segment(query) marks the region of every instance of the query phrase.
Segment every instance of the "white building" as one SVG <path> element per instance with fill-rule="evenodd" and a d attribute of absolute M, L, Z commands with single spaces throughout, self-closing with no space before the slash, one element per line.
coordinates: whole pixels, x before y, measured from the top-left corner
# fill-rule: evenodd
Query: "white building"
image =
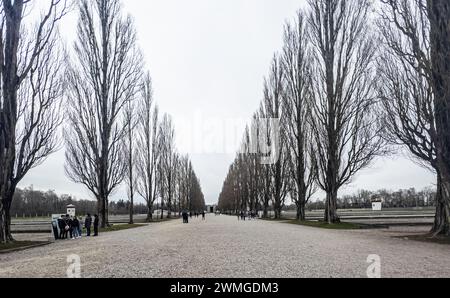
<path fill-rule="evenodd" d="M 76 215 L 76 209 L 74 205 L 68 205 L 67 208 L 67 214 L 72 217 L 75 217 Z"/>
<path fill-rule="evenodd" d="M 372 199 L 372 210 L 375 211 L 382 211 L 382 206 L 383 200 L 380 198 L 376 198 Z"/>

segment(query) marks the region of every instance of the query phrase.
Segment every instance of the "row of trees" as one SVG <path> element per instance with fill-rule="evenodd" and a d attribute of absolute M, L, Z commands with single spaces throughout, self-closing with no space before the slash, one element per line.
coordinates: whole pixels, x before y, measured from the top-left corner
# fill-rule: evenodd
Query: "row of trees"
<path fill-rule="evenodd" d="M 168 114 L 161 117 L 153 96 L 152 80 L 149 74 L 144 72 L 143 57 L 136 43 L 136 31 L 131 17 L 122 15 L 120 0 L 99 0 L 93 1 L 83 0 L 79 5 L 78 35 L 74 46 L 73 59 L 68 59 L 67 92 L 68 105 L 66 110 L 68 119 L 65 129 L 66 151 L 66 174 L 75 182 L 85 185 L 97 199 L 101 226 L 108 225 L 108 208 L 110 195 L 125 181 L 127 186 L 128 196 L 133 207 L 136 194 L 146 201 L 148 209 L 148 221 L 152 220 L 155 202 L 160 198 L 160 207 L 168 209 L 168 217 L 181 208 L 204 208 L 204 197 L 189 158 L 176 152 L 174 126 L 171 118 Z M 133 208 L 130 208 L 130 223 L 133 223 Z"/>
<path fill-rule="evenodd" d="M 340 222 L 337 213 L 338 191 L 352 180 L 358 172 L 371 164 L 376 157 L 387 154 L 397 148 L 407 148 L 414 159 L 437 173 L 436 220 L 433 232 L 437 234 L 449 234 L 450 205 L 449 174 L 450 123 L 448 117 L 450 110 L 449 86 L 450 8 L 446 1 L 416 0 L 380 0 L 380 9 L 376 14 L 372 1 L 310 0 L 307 10 L 298 12 L 295 21 L 286 24 L 284 32 L 284 45 L 282 51 L 274 57 L 269 76 L 264 83 L 264 96 L 260 108 L 246 132 L 241 150 L 231 167 L 219 199 L 220 208 L 225 210 L 262 209 L 266 216 L 270 202 L 275 210 L 275 216 L 279 217 L 288 197 L 296 203 L 298 220 L 305 220 L 305 205 L 318 188 L 326 193 L 324 220 L 330 223 Z M 272 161 L 267 163 L 267 156 L 272 157 Z"/>
<path fill-rule="evenodd" d="M 69 178 L 75 182 L 85 185 L 97 200 L 97 212 L 100 216 L 102 226 L 107 226 L 109 198 L 127 178 L 131 205 L 136 192 L 145 199 L 150 211 L 158 197 L 171 211 L 188 206 L 200 208 L 204 201 L 199 182 L 187 157 L 181 157 L 176 153 L 172 121 L 167 114 L 160 121 L 153 99 L 150 75 L 145 75 L 143 57 L 136 43 L 136 33 L 131 16 L 123 16 L 120 0 L 49 0 L 45 4 L 35 0 L 2 0 L 0 10 L 0 204 L 0 244 L 13 240 L 10 230 L 11 217 L 10 213 L 17 185 L 31 169 L 41 164 L 48 156 L 61 148 L 61 129 L 62 123 L 66 152 L 66 172 Z M 79 11 L 77 38 L 71 51 L 65 52 L 58 31 L 58 24 L 73 7 L 77 7 Z M 34 22 L 33 18 L 40 7 L 44 7 L 38 22 Z"/>

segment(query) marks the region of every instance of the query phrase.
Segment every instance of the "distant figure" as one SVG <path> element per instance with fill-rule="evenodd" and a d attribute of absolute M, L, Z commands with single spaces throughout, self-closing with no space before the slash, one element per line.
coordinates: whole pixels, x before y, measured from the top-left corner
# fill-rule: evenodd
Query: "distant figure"
<path fill-rule="evenodd" d="M 185 224 L 189 223 L 189 220 L 188 213 L 185 209 L 182 213 L 183 223 Z"/>
<path fill-rule="evenodd" d="M 241 220 L 245 221 L 245 218 L 244 213 L 242 210 L 240 214 Z"/>
<path fill-rule="evenodd" d="M 193 215 L 192 211 L 189 213 L 189 216 L 192 220 Z"/>
<path fill-rule="evenodd" d="M 92 222 L 92 218 L 90 214 L 87 214 L 87 216 L 85 220 L 85 227 L 87 232 L 86 236 L 89 237 L 90 237 L 91 231 Z"/>
<path fill-rule="evenodd" d="M 205 211 L 202 211 L 202 219 L 203 221 L 206 220 L 206 216 Z"/>
<path fill-rule="evenodd" d="M 72 219 L 72 237 L 73 235 L 72 239 L 78 239 L 80 237 L 79 230 L 79 221 L 77 217 L 74 217 L 73 221 Z"/>
<path fill-rule="evenodd" d="M 94 216 L 94 237 L 97 237 L 98 235 L 99 220 L 99 216 L 97 214 L 95 215 Z"/>

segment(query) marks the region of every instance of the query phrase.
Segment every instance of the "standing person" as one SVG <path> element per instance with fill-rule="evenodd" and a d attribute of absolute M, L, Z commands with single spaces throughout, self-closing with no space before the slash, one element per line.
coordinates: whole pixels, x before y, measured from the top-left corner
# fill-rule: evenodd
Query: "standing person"
<path fill-rule="evenodd" d="M 82 236 L 82 221 L 83 223 L 82 217 L 79 217 L 78 231 L 80 239 Z"/>
<path fill-rule="evenodd" d="M 72 221 L 72 232 L 73 238 L 71 239 L 78 239 L 80 237 L 79 232 L 79 221 L 77 217 L 74 217 Z"/>
<path fill-rule="evenodd" d="M 98 235 L 99 218 L 99 217 L 96 213 L 94 216 L 94 237 L 97 237 Z"/>
<path fill-rule="evenodd" d="M 91 231 L 92 222 L 92 218 L 90 214 L 87 214 L 87 216 L 85 220 L 85 227 L 87 232 L 86 236 L 89 237 L 90 237 Z"/>
<path fill-rule="evenodd" d="M 184 224 L 187 224 L 189 220 L 188 217 L 188 213 L 185 209 L 182 213 L 183 221 Z"/>
<path fill-rule="evenodd" d="M 68 235 L 69 236 L 68 239 L 73 239 L 72 226 L 72 220 L 69 214 L 67 214 L 65 218 L 66 230 L 66 239 Z"/>
<path fill-rule="evenodd" d="M 65 227 L 66 226 L 65 223 L 64 216 L 61 216 L 58 220 L 59 235 L 59 239 L 63 240 L 65 236 L 65 230 L 66 232 Z"/>
<path fill-rule="evenodd" d="M 203 221 L 206 220 L 206 216 L 205 211 L 202 211 L 202 219 Z"/>

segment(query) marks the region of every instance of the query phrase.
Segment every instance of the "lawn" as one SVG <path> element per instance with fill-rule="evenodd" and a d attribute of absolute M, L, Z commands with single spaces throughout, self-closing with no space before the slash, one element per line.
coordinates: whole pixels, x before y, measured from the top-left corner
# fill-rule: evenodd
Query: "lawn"
<path fill-rule="evenodd" d="M 105 228 L 100 228 L 99 231 L 101 233 L 113 232 L 137 228 L 146 226 L 146 224 L 118 224 Z"/>
<path fill-rule="evenodd" d="M 289 220 L 291 221 L 286 221 L 287 224 L 291 224 L 318 228 L 336 230 L 350 230 L 361 229 L 361 226 L 356 224 L 348 223 L 342 222 L 344 223 L 334 224 L 329 224 L 325 222 L 321 221 L 305 221 Z"/>
<path fill-rule="evenodd" d="M 282 222 L 293 221 L 290 219 L 286 219 L 282 218 L 278 219 L 272 218 L 261 218 L 263 219 L 259 219 L 261 220 L 273 222 Z"/>
<path fill-rule="evenodd" d="M 18 241 L 14 242 L 5 244 L 0 244 L 0 253 L 3 252 L 11 250 L 20 249 L 43 244 L 41 245 L 47 244 L 47 242 L 37 241 Z"/>
<path fill-rule="evenodd" d="M 440 236 L 433 237 L 429 234 L 427 235 L 412 235 L 408 236 L 394 237 L 400 239 L 417 241 L 421 242 L 434 243 L 445 245 L 450 245 L 450 237 Z"/>

